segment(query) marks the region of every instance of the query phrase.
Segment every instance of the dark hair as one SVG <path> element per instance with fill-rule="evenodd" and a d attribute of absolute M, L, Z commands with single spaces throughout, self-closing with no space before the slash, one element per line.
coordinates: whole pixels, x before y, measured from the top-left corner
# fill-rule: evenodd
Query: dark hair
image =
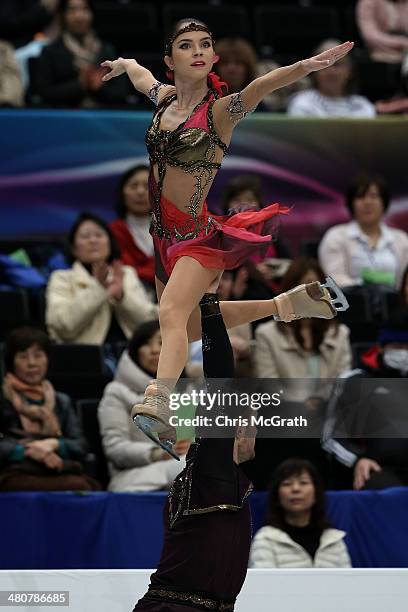
<path fill-rule="evenodd" d="M 346 205 L 349 210 L 351 215 L 354 216 L 353 206 L 355 198 L 364 196 L 372 185 L 377 186 L 383 203 L 384 212 L 388 209 L 390 202 L 390 195 L 387 183 L 384 178 L 378 175 L 372 175 L 364 173 L 355 177 L 348 187 L 346 193 Z"/>
<path fill-rule="evenodd" d="M 245 174 L 232 178 L 227 184 L 224 190 L 223 197 L 223 208 L 226 215 L 229 209 L 229 205 L 231 201 L 244 191 L 248 190 L 252 192 L 259 203 L 262 207 L 262 200 L 261 181 L 259 176 L 251 174 Z"/>
<path fill-rule="evenodd" d="M 38 345 L 43 352 L 44 350 L 49 360 L 51 348 L 51 341 L 47 334 L 42 330 L 37 328 L 27 326 L 25 327 L 15 329 L 9 333 L 5 340 L 4 353 L 4 361 L 6 372 L 14 372 L 14 360 L 17 353 L 24 351 L 34 345 Z"/>
<path fill-rule="evenodd" d="M 143 323 L 136 329 L 131 338 L 128 345 L 128 352 L 131 359 L 134 363 L 140 366 L 138 352 L 140 348 L 147 343 L 155 334 L 160 328 L 159 321 L 155 319 Z"/>
<path fill-rule="evenodd" d="M 186 24 L 193 23 L 204 27 L 210 30 L 207 24 L 201 20 L 191 17 L 187 17 L 177 21 L 172 27 L 170 31 L 168 31 L 165 37 L 164 53 L 170 55 L 169 50 L 171 53 L 171 49 L 172 43 L 169 47 L 169 40 L 176 36 L 177 32 L 181 29 L 182 24 Z"/>
<path fill-rule="evenodd" d="M 133 176 L 135 174 L 141 171 L 149 171 L 149 166 L 145 164 L 139 164 L 130 168 L 121 176 L 117 189 L 117 199 L 115 208 L 117 216 L 120 218 L 124 218 L 127 213 L 127 209 L 125 204 L 123 192 L 124 188 L 127 183 Z"/>
<path fill-rule="evenodd" d="M 87 221 L 91 221 L 100 227 L 108 236 L 110 244 L 110 253 L 107 261 L 110 263 L 115 260 L 120 258 L 120 248 L 108 224 L 100 217 L 88 212 L 83 212 L 78 217 L 69 232 L 67 240 L 68 240 L 69 249 L 68 258 L 71 263 L 74 261 L 73 248 L 77 231 L 82 224 Z"/>
<path fill-rule="evenodd" d="M 325 278 L 324 272 L 316 259 L 305 256 L 300 256 L 293 261 L 283 277 L 280 289 L 284 292 L 289 290 L 300 284 L 302 277 L 310 270 L 315 272 L 320 282 L 324 282 Z M 338 327 L 338 320 L 329 320 L 317 318 L 312 318 L 310 321 L 312 337 L 312 350 L 318 352 L 325 335 L 330 327 Z M 304 339 L 301 333 L 302 324 L 302 320 L 296 320 L 289 323 L 278 322 L 278 328 L 281 333 L 286 334 L 292 333 L 300 346 L 304 349 Z"/>
<path fill-rule="evenodd" d="M 311 517 L 310 522 L 311 526 L 316 527 L 323 530 L 331 526 L 326 516 L 324 487 L 320 476 L 315 466 L 307 460 L 302 458 L 294 457 L 286 460 L 279 465 L 274 472 L 269 487 L 267 524 L 285 530 L 285 511 L 281 505 L 279 497 L 279 487 L 284 480 L 293 476 L 300 476 L 303 472 L 307 472 L 311 478 L 315 489 L 315 502 L 311 510 Z"/>
<path fill-rule="evenodd" d="M 356 70 L 356 67 L 350 55 L 347 55 L 344 60 L 348 62 L 350 70 L 349 78 L 345 86 L 344 94 L 349 95 L 358 92 L 359 86 Z M 317 55 L 334 46 L 341 44 L 341 40 L 333 38 L 331 39 L 326 39 L 320 42 L 318 46 L 314 48 L 311 54 L 313 56 Z M 318 80 L 318 71 L 310 73 L 309 78 L 311 79 L 313 88 L 317 88 Z"/>
<path fill-rule="evenodd" d="M 68 3 L 69 5 L 70 0 L 59 0 L 57 7 L 56 12 L 59 15 L 61 24 L 61 28 L 64 29 L 65 27 L 65 14 L 68 8 Z M 93 0 L 83 0 L 87 5 L 89 9 L 92 13 L 94 13 L 93 4 Z"/>

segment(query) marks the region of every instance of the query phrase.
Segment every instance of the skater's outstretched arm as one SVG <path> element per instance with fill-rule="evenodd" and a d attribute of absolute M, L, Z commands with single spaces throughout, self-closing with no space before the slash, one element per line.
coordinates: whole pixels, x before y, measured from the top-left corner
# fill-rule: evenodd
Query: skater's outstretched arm
<path fill-rule="evenodd" d="M 226 96 L 216 101 L 214 105 L 214 118 L 221 135 L 231 130 L 231 123 L 236 124 L 249 112 L 255 109 L 265 96 L 278 89 L 293 83 L 313 72 L 321 70 L 330 66 L 348 54 L 355 44 L 351 42 L 346 42 L 310 58 L 299 61 L 291 65 L 278 68 L 254 80 L 240 92 Z"/>
<path fill-rule="evenodd" d="M 175 91 L 175 86 L 160 83 L 149 70 L 141 65 L 134 59 L 127 59 L 120 57 L 114 61 L 107 60 L 101 63 L 101 66 L 109 69 L 109 72 L 101 80 L 108 81 L 115 77 L 120 76 L 126 73 L 137 91 L 147 96 L 156 105 L 166 96 Z"/>

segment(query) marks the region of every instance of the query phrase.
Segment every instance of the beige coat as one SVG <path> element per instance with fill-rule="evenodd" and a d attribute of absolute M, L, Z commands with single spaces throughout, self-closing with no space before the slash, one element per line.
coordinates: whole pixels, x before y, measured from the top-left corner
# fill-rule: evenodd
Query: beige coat
<path fill-rule="evenodd" d="M 110 327 L 113 311 L 126 337 L 130 337 L 135 329 L 143 322 L 158 317 L 157 307 L 150 300 L 134 269 L 128 266 L 123 266 L 124 274 L 123 284 L 124 292 L 124 298 L 119 302 L 109 297 L 105 289 L 86 269 L 80 262 L 76 261 L 70 270 L 54 271 L 50 277 L 46 293 L 46 322 L 50 335 L 59 342 L 86 344 L 102 344 Z"/>
<path fill-rule="evenodd" d="M 351 567 L 351 562 L 347 548 L 344 541 L 345 532 L 332 528 L 328 528 L 323 531 L 318 548 L 313 559 L 305 549 L 291 538 L 285 531 L 271 526 L 264 526 L 256 533 L 251 548 L 249 566 L 253 568 L 342 568 Z"/>
<path fill-rule="evenodd" d="M 276 322 L 270 321 L 258 326 L 255 333 L 256 339 L 254 355 L 256 377 L 262 378 L 299 379 L 287 388 L 286 400 L 304 402 L 310 396 L 326 397 L 330 390 L 319 384 L 319 392 L 315 392 L 313 388 L 305 387 L 304 379 L 309 379 L 307 358 L 308 354 L 297 342 L 292 334 L 286 334 L 280 331 Z M 326 334 L 320 347 L 319 374 L 319 379 L 334 379 L 342 372 L 351 367 L 351 350 L 349 338 L 349 329 L 342 324 L 337 328 L 331 327 Z"/>

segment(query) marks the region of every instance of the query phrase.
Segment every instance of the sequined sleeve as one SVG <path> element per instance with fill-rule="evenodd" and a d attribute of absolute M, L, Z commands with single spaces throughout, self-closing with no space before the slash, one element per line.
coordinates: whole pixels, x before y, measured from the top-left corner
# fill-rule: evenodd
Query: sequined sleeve
<path fill-rule="evenodd" d="M 239 121 L 245 118 L 246 116 L 254 111 L 256 107 L 250 109 L 246 109 L 244 101 L 242 97 L 242 92 L 239 92 L 232 95 L 227 109 L 231 120 L 235 122 Z"/>
<path fill-rule="evenodd" d="M 152 86 L 148 92 L 148 96 L 151 101 L 157 106 L 158 104 L 158 99 L 160 90 L 164 87 L 168 87 L 167 85 L 162 83 L 158 81 L 156 81 Z"/>

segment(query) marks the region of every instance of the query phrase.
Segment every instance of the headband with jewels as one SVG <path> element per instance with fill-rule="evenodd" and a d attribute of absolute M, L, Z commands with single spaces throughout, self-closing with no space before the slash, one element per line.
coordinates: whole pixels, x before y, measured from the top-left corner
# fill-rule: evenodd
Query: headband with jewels
<path fill-rule="evenodd" d="M 171 56 L 172 45 L 176 38 L 183 34 L 187 32 L 196 31 L 200 31 L 207 32 L 211 39 L 214 46 L 214 39 L 212 34 L 206 26 L 192 22 L 179 30 L 173 35 L 169 38 L 167 40 L 165 44 L 165 55 Z"/>

